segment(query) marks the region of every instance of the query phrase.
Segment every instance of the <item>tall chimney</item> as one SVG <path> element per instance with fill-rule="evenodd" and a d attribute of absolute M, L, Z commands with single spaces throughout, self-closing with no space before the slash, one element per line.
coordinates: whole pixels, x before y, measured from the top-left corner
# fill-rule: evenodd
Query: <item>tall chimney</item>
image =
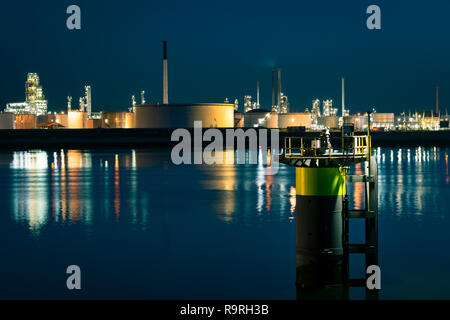
<path fill-rule="evenodd" d="M 275 81 L 274 76 L 275 71 L 273 68 L 272 70 L 272 111 L 274 111 L 275 107 L 275 99 L 274 82 Z"/>
<path fill-rule="evenodd" d="M 341 78 L 342 86 L 342 116 L 344 116 L 345 110 L 345 78 L 343 77 Z"/>
<path fill-rule="evenodd" d="M 167 41 L 164 41 L 163 44 L 163 104 L 168 104 L 168 80 L 167 61 Z"/>
<path fill-rule="evenodd" d="M 72 98 L 73 97 L 69 96 L 67 98 L 67 112 L 71 112 L 71 108 Z"/>
<path fill-rule="evenodd" d="M 281 70 L 282 69 L 278 68 L 278 99 L 277 104 L 278 108 L 278 112 L 280 112 L 281 100 Z"/>
<path fill-rule="evenodd" d="M 259 109 L 260 107 L 260 84 L 258 80 L 257 85 L 257 97 L 256 108 Z"/>
<path fill-rule="evenodd" d="M 436 85 L 435 89 L 436 87 L 436 114 L 439 115 L 439 86 Z"/>

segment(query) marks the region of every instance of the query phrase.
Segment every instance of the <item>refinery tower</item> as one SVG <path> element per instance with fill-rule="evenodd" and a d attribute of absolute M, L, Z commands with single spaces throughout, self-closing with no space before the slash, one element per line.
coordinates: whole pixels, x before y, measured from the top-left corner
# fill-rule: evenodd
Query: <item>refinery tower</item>
<path fill-rule="evenodd" d="M 47 101 L 44 96 L 42 87 L 40 83 L 39 77 L 37 73 L 28 73 L 26 82 L 25 87 L 25 93 L 26 101 L 30 107 L 30 113 L 38 115 L 43 115 L 47 113 Z"/>

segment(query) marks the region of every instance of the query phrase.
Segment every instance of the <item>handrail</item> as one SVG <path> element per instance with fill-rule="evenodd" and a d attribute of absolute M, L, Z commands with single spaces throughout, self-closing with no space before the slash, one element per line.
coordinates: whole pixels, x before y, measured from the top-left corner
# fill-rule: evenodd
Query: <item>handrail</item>
<path fill-rule="evenodd" d="M 310 147 L 305 147 L 305 142 L 303 137 L 285 137 L 284 157 L 287 158 L 325 158 L 323 157 L 332 158 L 355 157 L 369 159 L 371 151 L 371 136 L 351 136 L 349 137 L 343 137 L 342 140 L 341 148 L 337 148 L 326 146 L 324 147 L 311 145 Z M 353 137 L 353 140 L 349 147 L 346 146 L 345 139 L 349 139 Z M 299 147 L 294 143 L 300 140 Z M 318 139 L 312 139 L 317 141 Z"/>

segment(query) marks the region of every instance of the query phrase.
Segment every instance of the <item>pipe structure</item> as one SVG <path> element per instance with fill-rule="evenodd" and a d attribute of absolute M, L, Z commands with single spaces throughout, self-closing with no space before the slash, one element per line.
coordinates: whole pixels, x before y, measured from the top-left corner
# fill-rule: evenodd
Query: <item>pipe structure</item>
<path fill-rule="evenodd" d="M 69 96 L 67 98 L 67 112 L 70 112 L 71 110 L 72 98 L 73 97 Z"/>
<path fill-rule="evenodd" d="M 272 111 L 275 111 L 275 91 L 274 87 L 275 83 L 274 85 L 275 80 L 274 75 L 275 73 L 275 69 L 272 69 Z"/>
<path fill-rule="evenodd" d="M 167 56 L 167 41 L 164 41 L 163 44 L 163 104 L 168 104 L 168 75 Z"/>
<path fill-rule="evenodd" d="M 342 117 L 344 117 L 345 111 L 345 78 L 343 77 L 341 78 L 342 94 L 341 92 L 342 100 Z"/>
<path fill-rule="evenodd" d="M 260 107 L 260 84 L 258 80 L 257 85 L 257 97 L 256 108 L 259 109 Z"/>

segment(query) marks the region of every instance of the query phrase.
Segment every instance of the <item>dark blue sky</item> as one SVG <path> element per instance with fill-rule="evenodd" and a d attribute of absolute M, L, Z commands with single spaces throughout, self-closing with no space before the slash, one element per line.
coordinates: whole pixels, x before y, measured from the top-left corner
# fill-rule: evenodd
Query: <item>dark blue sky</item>
<path fill-rule="evenodd" d="M 293 111 L 301 111 L 310 106 L 313 98 L 334 99 L 336 108 L 340 106 L 340 76 L 346 76 L 346 102 L 352 112 L 364 111 L 373 106 L 379 111 L 397 111 L 434 106 L 434 84 L 440 84 L 441 109 L 450 104 L 450 18 L 450 4 L 449 0 L 419 1 L 369 1 L 363 0 L 331 1 L 195 1 L 92 1 L 67 0 L 51 1 L 17 1 L 2 1 L 0 13 L 1 50 L 0 107 L 4 107 L 6 102 L 24 101 L 24 84 L 27 72 L 38 72 L 52 111 L 65 108 L 67 95 L 72 95 L 76 104 L 85 84 L 92 85 L 94 110 L 124 110 L 130 105 L 130 96 L 144 89 L 151 102 L 162 102 L 162 41 L 167 39 L 169 54 L 169 102 L 222 102 L 224 98 L 239 99 L 241 106 L 244 94 L 256 95 L 256 80 L 261 82 L 262 107 L 269 107 L 271 102 L 271 67 L 283 68 L 283 91 L 288 95 Z M 66 8 L 72 4 L 80 5 L 82 13 L 82 28 L 79 32 L 66 29 Z M 381 6 L 382 30 L 371 31 L 366 28 L 366 9 L 371 3 Z"/>

